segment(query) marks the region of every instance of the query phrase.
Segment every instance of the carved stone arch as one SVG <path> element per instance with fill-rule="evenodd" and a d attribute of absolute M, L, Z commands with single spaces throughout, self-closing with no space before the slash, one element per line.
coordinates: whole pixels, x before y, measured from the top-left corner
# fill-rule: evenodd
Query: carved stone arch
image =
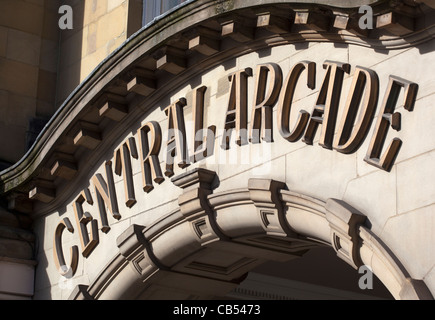
<path fill-rule="evenodd" d="M 332 246 L 340 258 L 355 268 L 365 265 L 369 266 L 395 299 L 434 299 L 423 280 L 412 279 L 397 258 L 365 224 L 366 216 L 341 200 L 329 199 L 325 202 L 305 195 L 289 191 L 284 183 L 266 179 L 250 179 L 247 188 L 213 193 L 213 187 L 216 176 L 214 172 L 203 169 L 196 169 L 173 179 L 174 184 L 182 188 L 184 193 L 179 197 L 179 209 L 170 212 L 149 226 L 132 225 L 116 240 L 120 251 L 89 286 L 77 286 L 69 299 L 206 299 L 225 295 L 236 287 L 253 268 L 267 261 L 286 261 L 301 257 L 309 250 L 318 246 Z"/>

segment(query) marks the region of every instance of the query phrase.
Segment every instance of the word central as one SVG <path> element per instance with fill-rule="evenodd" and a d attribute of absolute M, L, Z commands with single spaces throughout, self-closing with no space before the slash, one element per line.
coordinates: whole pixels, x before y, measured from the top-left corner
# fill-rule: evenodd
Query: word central
<path fill-rule="evenodd" d="M 356 153 L 366 139 L 374 119 L 379 97 L 379 78 L 375 71 L 361 67 L 355 67 L 352 83 L 340 121 L 338 115 L 344 75 L 350 74 L 351 66 L 345 63 L 325 61 L 323 67 L 326 71 L 312 113 L 302 110 L 297 111 L 297 120 L 291 126 L 290 119 L 294 97 L 297 88 L 306 86 L 310 90 L 316 90 L 316 62 L 302 61 L 293 66 L 285 80 L 280 66 L 274 63 L 257 65 L 250 125 L 248 129 L 248 79 L 253 76 L 253 70 L 249 68 L 230 74 L 228 78 L 230 85 L 222 137 L 220 144 L 222 151 L 250 144 L 273 143 L 273 108 L 277 106 L 277 124 L 280 135 L 290 143 L 302 142 L 311 145 L 318 134 L 319 138 L 318 144 L 324 148 L 346 154 Z M 181 168 L 185 168 L 212 155 L 215 149 L 216 125 L 204 129 L 205 94 L 208 87 L 202 86 L 194 89 L 191 104 L 193 119 L 193 138 L 190 155 L 186 135 L 186 128 L 183 110 L 189 104 L 185 98 L 180 98 L 164 110 L 169 121 L 166 145 L 164 175 L 158 158 L 163 145 L 162 129 L 157 121 L 151 121 L 142 126 L 134 137 L 127 139 L 114 153 L 114 160 L 105 163 L 106 179 L 98 173 L 92 179 L 98 204 L 101 231 L 107 234 L 110 230 L 106 207 L 114 219 L 121 220 L 113 175 L 124 177 L 125 203 L 129 209 L 137 203 L 133 182 L 132 159 L 141 162 L 143 191 L 149 194 L 154 188 L 154 184 L 162 184 L 166 177 L 174 176 L 174 164 Z M 413 111 L 419 86 L 415 83 L 390 75 L 385 96 L 381 105 L 371 140 L 364 160 L 371 165 L 390 172 L 403 142 L 398 138 L 393 138 L 388 147 L 384 148 L 389 129 L 401 131 L 401 113 L 395 112 L 402 89 L 404 110 Z M 92 206 L 94 202 L 89 189 L 85 188 L 73 203 L 73 207 L 80 238 L 82 255 L 88 258 L 99 242 L 99 222 L 82 209 L 85 202 Z M 75 274 L 78 263 L 79 250 L 77 246 L 71 247 L 71 260 L 67 268 L 63 253 L 61 237 L 64 230 L 74 232 L 71 222 L 66 217 L 58 225 L 55 232 L 54 260 L 62 275 Z"/>

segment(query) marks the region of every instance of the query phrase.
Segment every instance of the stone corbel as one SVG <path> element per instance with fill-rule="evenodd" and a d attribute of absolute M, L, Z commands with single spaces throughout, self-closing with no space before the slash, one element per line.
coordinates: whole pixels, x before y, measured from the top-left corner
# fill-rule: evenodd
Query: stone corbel
<path fill-rule="evenodd" d="M 136 225 L 131 225 L 126 231 L 117 238 L 117 245 L 122 256 L 128 261 L 135 271 L 139 274 L 141 278 L 145 279 L 156 272 L 161 269 L 166 269 L 155 257 L 143 234 L 144 226 Z"/>
<path fill-rule="evenodd" d="M 184 51 L 178 48 L 170 46 L 165 46 L 154 53 L 153 57 L 156 61 L 156 68 L 160 70 L 164 70 L 174 75 L 177 75 L 183 71 L 187 68 L 187 62 Z"/>
<path fill-rule="evenodd" d="M 209 207 L 207 198 L 212 192 L 212 184 L 215 178 L 216 174 L 215 172 L 199 168 L 176 177 L 171 180 L 175 185 L 183 189 L 183 194 L 179 196 L 179 202 L 181 213 L 187 218 L 200 212 L 209 210 Z"/>
<path fill-rule="evenodd" d="M 250 179 L 248 187 L 251 199 L 256 207 L 264 229 L 269 235 L 282 236 L 289 236 L 294 235 L 294 233 L 285 221 L 283 206 L 279 196 L 281 190 L 286 188 L 285 183 L 267 179 Z"/>
<path fill-rule="evenodd" d="M 171 179 L 173 183 L 185 191 L 179 196 L 178 201 L 182 215 L 191 223 L 192 230 L 197 237 L 199 242 L 203 245 L 217 240 L 221 240 L 226 237 L 220 232 L 207 198 L 213 191 L 213 183 L 216 177 L 216 172 L 200 168 L 198 168 Z"/>
<path fill-rule="evenodd" d="M 344 260 L 356 269 L 363 265 L 359 250 L 362 241 L 358 233 L 359 227 L 361 225 L 366 221 L 366 217 L 355 209 L 340 200 L 332 199 L 328 199 L 326 203 L 326 218 L 329 223 L 331 230 L 331 245 L 337 253 L 337 256 Z"/>

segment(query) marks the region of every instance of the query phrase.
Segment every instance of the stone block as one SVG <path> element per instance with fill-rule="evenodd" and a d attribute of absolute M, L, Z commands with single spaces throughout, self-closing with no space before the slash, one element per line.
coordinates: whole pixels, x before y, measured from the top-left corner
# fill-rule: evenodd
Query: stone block
<path fill-rule="evenodd" d="M 326 197 L 322 200 L 329 198 L 336 198 L 341 199 L 347 190 L 347 184 L 356 177 L 356 155 L 342 155 L 337 152 L 324 149 L 315 143 L 313 146 L 306 146 L 286 155 L 286 180 L 290 189 L 296 192 L 299 192 L 316 197 Z M 319 181 L 328 181 L 328 183 L 319 183 Z"/>
<path fill-rule="evenodd" d="M 39 70 L 38 83 L 38 91 L 37 98 L 40 100 L 54 104 L 55 100 L 56 92 L 56 85 L 57 77 L 56 73 L 49 72 L 41 69 Z"/>
<path fill-rule="evenodd" d="M 84 12 L 83 25 L 88 25 L 89 23 L 97 21 L 97 20 L 106 15 L 107 11 L 107 0 L 105 1 L 92 0 L 90 1 L 85 1 L 84 6 Z"/>
<path fill-rule="evenodd" d="M 415 279 L 423 279 L 431 270 L 435 264 L 435 258 L 433 252 L 433 248 L 430 244 L 434 243 L 435 239 L 435 214 L 434 216 L 435 205 L 429 205 L 429 206 L 392 217 L 386 223 L 382 234 L 382 238 L 388 246 L 404 264 L 411 277 Z"/>
<path fill-rule="evenodd" d="M 415 23 L 413 18 L 393 12 L 389 12 L 376 17 L 376 28 L 382 28 L 395 35 L 403 35 L 408 34 L 414 31 L 414 25 Z"/>
<path fill-rule="evenodd" d="M 126 40 L 126 33 L 127 9 L 120 5 L 119 7 L 104 15 L 99 19 L 97 23 L 97 36 L 98 34 L 96 45 L 97 49 L 107 44 L 110 40 L 115 38 L 122 37 Z M 98 1 L 99 4 L 106 1 Z"/>
<path fill-rule="evenodd" d="M 58 12 L 58 7 L 52 8 L 54 9 L 45 8 L 43 23 L 42 35 L 41 36 L 43 40 L 46 40 L 58 42 L 60 33 L 59 24 L 58 26 L 60 16 Z M 73 18 L 74 20 L 74 16 L 73 14 Z"/>
<path fill-rule="evenodd" d="M 0 87 L 1 89 L 24 95 L 30 97 L 37 97 L 38 67 L 29 65 L 24 63 L 5 59 L 6 58 L 0 58 L 0 70 L 3 70 L 0 74 Z"/>
<path fill-rule="evenodd" d="M 36 102 L 34 98 L 24 96 L 12 93 L 9 93 L 7 102 L 6 106 L 9 106 L 6 108 L 2 108 L 2 111 L 0 111 L 1 119 L 5 124 L 18 126 L 27 127 L 29 119 L 35 116 L 36 108 Z"/>
<path fill-rule="evenodd" d="M 36 5 L 30 2 L 21 0 L 2 0 L 0 3 L 0 20 L 3 26 L 11 28 L 33 34 L 37 35 L 41 35 L 43 26 L 44 6 Z"/>
<path fill-rule="evenodd" d="M 377 169 L 376 171 L 361 177 L 359 177 L 347 183 L 344 195 L 341 199 L 352 205 L 363 214 L 367 216 L 371 224 L 371 230 L 376 234 L 380 234 L 385 223 L 390 217 L 396 215 L 397 210 L 396 181 L 396 176 L 393 172 L 389 173 Z"/>
<path fill-rule="evenodd" d="M 66 160 L 60 159 L 55 161 L 55 162 L 51 168 L 51 173 L 53 176 L 57 176 L 62 178 L 63 179 L 68 180 L 72 180 L 72 179 L 77 173 L 77 165 L 74 163 Z"/>
<path fill-rule="evenodd" d="M 26 129 L 25 127 L 10 125 L 6 126 L 4 125 L 0 125 L 0 143 L 1 147 L 0 154 L 0 158 L 4 161 L 11 163 L 15 163 L 25 154 L 26 142 Z"/>
<path fill-rule="evenodd" d="M 29 198 L 33 200 L 37 200 L 42 202 L 45 203 L 49 203 L 54 200 L 56 196 L 56 192 L 54 189 L 46 187 L 38 186 L 35 187 L 29 191 Z"/>
<path fill-rule="evenodd" d="M 0 26 L 0 57 L 6 57 L 7 49 L 8 30 L 8 29 L 2 26 Z"/>
<path fill-rule="evenodd" d="M 53 73 L 57 72 L 58 62 L 58 56 L 59 52 L 58 41 L 50 40 L 43 39 L 41 43 L 41 51 L 39 64 L 39 68 L 46 71 L 53 72 Z"/>
<path fill-rule="evenodd" d="M 107 12 L 109 12 L 122 5 L 126 5 L 125 4 L 130 1 L 124 0 L 108 0 L 107 5 Z"/>
<path fill-rule="evenodd" d="M 397 209 L 399 214 L 430 205 L 432 205 L 435 201 L 435 185 L 433 182 L 435 178 L 434 161 L 435 151 L 432 151 L 419 156 L 397 164 Z"/>
<path fill-rule="evenodd" d="M 82 128 L 77 134 L 74 138 L 74 141 L 75 145 L 78 145 L 86 147 L 88 149 L 95 149 L 101 141 L 101 136 L 99 132 L 94 131 L 84 128 Z"/>

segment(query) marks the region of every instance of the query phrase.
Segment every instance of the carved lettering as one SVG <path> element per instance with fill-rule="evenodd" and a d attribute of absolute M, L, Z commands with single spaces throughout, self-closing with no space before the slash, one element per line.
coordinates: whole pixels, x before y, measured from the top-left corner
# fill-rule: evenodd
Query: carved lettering
<path fill-rule="evenodd" d="M 121 218 L 119 211 L 117 199 L 114 182 L 112 170 L 112 162 L 108 160 L 105 164 L 105 168 L 107 180 L 107 184 L 101 174 L 97 174 L 91 179 L 95 187 L 100 215 L 100 218 L 102 226 L 101 230 L 105 233 L 109 232 L 110 228 L 107 217 L 106 206 L 109 210 L 114 218 L 118 220 Z"/>
<path fill-rule="evenodd" d="M 92 205 L 93 201 L 89 189 L 86 188 L 73 203 L 73 207 L 75 214 L 77 224 L 79 227 L 79 232 L 81 243 L 82 250 L 82 254 L 84 257 L 88 257 L 99 243 L 98 224 L 97 220 L 93 219 L 89 212 L 83 212 L 83 203 L 86 202 Z M 89 238 L 87 226 L 88 223 L 91 223 L 91 238 Z"/>
<path fill-rule="evenodd" d="M 123 175 L 124 179 L 125 199 L 127 207 L 131 208 L 136 202 L 133 179 L 133 174 L 132 170 L 131 157 L 138 160 L 138 154 L 134 138 L 129 138 L 120 148 L 115 151 L 114 157 L 115 167 L 114 172 L 119 176 Z"/>
<path fill-rule="evenodd" d="M 313 112 L 304 137 L 303 141 L 309 145 L 312 145 L 316 133 L 319 125 L 322 124 L 322 127 L 319 144 L 323 147 L 331 150 L 333 146 L 333 141 L 338 110 L 344 74 L 350 72 L 350 65 L 345 63 L 326 61 L 323 68 L 327 69 L 323 84 L 318 96 L 316 105 Z"/>
<path fill-rule="evenodd" d="M 364 160 L 370 164 L 386 171 L 390 172 L 402 145 L 402 141 L 398 138 L 394 138 L 391 142 L 386 151 L 382 154 L 382 152 L 390 126 L 397 131 L 401 131 L 401 114 L 395 111 L 401 89 L 404 88 L 404 108 L 409 112 L 413 111 L 414 105 L 416 100 L 418 89 L 418 85 L 409 81 L 391 75 L 390 78 L 385 97 L 379 114 L 378 119 L 370 145 L 366 156 Z"/>
<path fill-rule="evenodd" d="M 168 135 L 166 159 L 166 168 L 165 175 L 171 178 L 174 174 L 173 167 L 176 158 L 180 168 L 185 168 L 189 166 L 186 133 L 183 113 L 183 109 L 187 103 L 185 98 L 182 98 L 177 101 L 165 109 L 165 112 L 168 117 Z"/>
<path fill-rule="evenodd" d="M 69 275 L 74 276 L 77 270 L 78 262 L 78 246 L 72 246 L 70 249 L 70 262 L 68 266 L 66 264 L 63 252 L 62 243 L 62 235 L 64 230 L 67 229 L 70 233 L 74 233 L 74 229 L 69 219 L 65 218 L 57 225 L 55 232 L 54 243 L 53 248 L 54 260 L 56 267 L 62 276 Z"/>
<path fill-rule="evenodd" d="M 278 99 L 282 84 L 282 73 L 281 68 L 276 64 L 273 63 L 269 64 L 259 65 L 257 68 L 257 78 L 254 96 L 254 106 L 252 111 L 252 115 L 250 139 L 251 143 L 260 143 L 260 130 L 261 132 L 261 139 L 267 142 L 273 142 L 273 123 L 272 118 L 273 106 Z M 268 87 L 268 77 L 270 84 Z"/>
<path fill-rule="evenodd" d="M 272 117 L 274 104 L 278 104 L 277 123 L 280 134 L 287 141 L 293 143 L 303 138 L 304 143 L 312 145 L 319 126 L 322 125 L 319 142 L 322 147 L 345 154 L 355 153 L 364 142 L 372 125 L 379 97 L 379 78 L 375 71 L 357 65 L 340 122 L 336 124 L 345 72 L 350 74 L 350 64 L 327 61 L 323 65 L 326 73 L 313 110 L 311 114 L 302 109 L 296 115 L 291 113 L 298 84 L 305 86 L 305 81 L 299 82 L 305 71 L 307 87 L 313 91 L 316 87 L 316 62 L 302 61 L 293 66 L 284 82 L 281 68 L 275 63 L 257 65 L 251 120 L 251 130 L 248 137 L 248 78 L 252 76 L 252 68 L 247 68 L 229 75 L 230 87 L 221 147 L 224 151 L 230 149 L 231 134 L 234 129 L 236 145 L 243 146 L 249 143 L 273 142 L 273 128 Z M 163 140 L 161 128 L 157 121 L 149 121 L 137 131 L 138 147 L 134 136 L 125 140 L 113 154 L 114 168 L 111 161 L 105 162 L 106 181 L 100 173 L 95 174 L 91 180 L 94 186 L 97 199 L 102 232 L 108 233 L 110 228 L 106 209 L 110 211 L 114 219 L 121 220 L 113 174 L 124 177 L 125 205 L 131 209 L 141 197 L 136 198 L 132 158 L 140 161 L 144 192 L 149 193 L 154 189 L 154 183 L 161 184 L 165 181 L 159 158 Z M 182 169 L 214 154 L 216 126 L 212 125 L 205 129 L 205 99 L 208 87 L 199 86 L 192 93 L 193 139 L 189 155 L 185 129 L 184 108 L 187 104 L 186 98 L 179 99 L 165 109 L 168 120 L 168 132 L 165 176 L 174 176 L 174 162 Z M 397 131 L 401 131 L 401 113 L 395 111 L 403 88 L 404 109 L 412 112 L 417 98 L 418 84 L 391 75 L 365 159 L 366 163 L 390 172 L 402 145 L 400 138 L 393 138 L 389 146 L 384 151 L 384 146 L 390 127 Z M 98 220 L 84 210 L 85 202 L 93 207 L 93 201 L 89 188 L 84 188 L 72 204 L 79 233 L 82 255 L 88 258 L 99 243 Z M 66 265 L 62 244 L 62 236 L 65 230 L 74 234 L 74 230 L 68 218 L 64 218 L 56 228 L 54 236 L 54 263 L 62 275 L 76 274 L 79 256 L 78 246 L 70 247 L 70 265 Z M 95 137 L 96 128 L 91 127 L 92 135 L 82 130 L 74 139 L 94 148 L 100 139 L 90 141 L 89 136 Z M 40 201 L 51 201 L 54 193 L 35 187 L 31 193 L 37 194 Z M 250 150 L 240 148 L 240 153 L 248 154 Z M 56 166 L 51 171 L 57 174 Z M 230 152 L 222 152 L 225 157 Z"/>
<path fill-rule="evenodd" d="M 339 125 L 338 136 L 334 144 L 334 149 L 345 154 L 350 154 L 356 152 L 362 144 L 366 138 L 372 122 L 378 101 L 379 91 L 379 80 L 377 75 L 373 70 L 357 67 L 354 74 L 353 81 L 343 115 L 342 119 Z M 361 101 L 364 95 L 364 100 L 360 112 L 359 120 L 355 123 Z"/>
<path fill-rule="evenodd" d="M 216 126 L 211 126 L 206 130 L 204 130 L 204 98 L 207 87 L 203 86 L 195 90 L 193 95 L 194 99 L 192 108 L 193 112 L 193 116 L 194 126 L 193 130 L 194 142 L 194 151 L 191 157 L 191 161 L 194 163 L 204 159 L 209 156 L 213 155 L 214 147 L 214 141 L 216 133 Z M 204 131 L 207 132 L 204 138 Z"/>
<path fill-rule="evenodd" d="M 247 69 L 234 73 L 229 76 L 229 80 L 231 84 L 228 106 L 225 121 L 225 133 L 222 141 L 221 148 L 227 151 L 230 147 L 231 130 L 236 129 L 236 143 L 240 146 L 248 144 L 247 129 L 247 96 L 248 86 L 247 81 L 248 77 L 252 76 L 252 68 L 247 68 Z"/>
<path fill-rule="evenodd" d="M 138 130 L 141 162 L 142 168 L 143 186 L 143 190 L 148 193 L 154 190 L 153 181 L 159 184 L 163 183 L 165 179 L 162 174 L 160 166 L 160 162 L 158 156 L 160 152 L 162 140 L 162 135 L 160 126 L 157 122 L 153 121 L 146 124 Z"/>
<path fill-rule="evenodd" d="M 304 61 L 295 65 L 290 72 L 280 96 L 277 113 L 279 130 L 280 133 L 283 138 L 290 142 L 296 142 L 301 139 L 310 118 L 310 114 L 306 110 L 301 110 L 293 130 L 290 131 L 290 116 L 293 99 L 297 84 L 301 75 L 304 70 L 307 70 L 307 87 L 311 89 L 315 89 L 316 75 L 316 64 L 313 62 Z"/>

